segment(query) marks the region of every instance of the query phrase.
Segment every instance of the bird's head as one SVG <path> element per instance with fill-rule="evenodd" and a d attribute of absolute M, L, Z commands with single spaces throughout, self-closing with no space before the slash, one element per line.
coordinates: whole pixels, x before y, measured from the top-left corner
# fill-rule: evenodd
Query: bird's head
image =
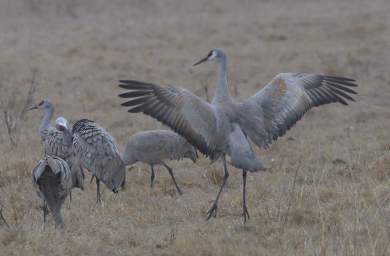
<path fill-rule="evenodd" d="M 207 61 L 214 60 L 214 59 L 218 61 L 224 58 L 225 58 L 225 53 L 220 49 L 214 49 L 210 51 L 209 51 L 208 55 L 200 60 L 194 64 L 192 65 L 195 66 Z"/>
<path fill-rule="evenodd" d="M 47 109 L 52 108 L 52 103 L 48 100 L 44 99 L 46 100 L 43 100 L 38 104 L 30 108 L 29 110 L 42 109 Z"/>
<path fill-rule="evenodd" d="M 67 129 L 68 129 L 68 122 L 66 118 L 62 117 L 58 117 L 55 122 L 55 126 L 59 131 L 63 131 Z"/>

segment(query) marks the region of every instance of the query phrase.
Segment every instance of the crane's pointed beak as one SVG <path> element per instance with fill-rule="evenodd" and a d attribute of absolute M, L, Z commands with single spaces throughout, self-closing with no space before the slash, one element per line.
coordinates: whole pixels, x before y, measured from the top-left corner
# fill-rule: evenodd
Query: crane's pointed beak
<path fill-rule="evenodd" d="M 208 60 L 208 56 L 206 57 L 205 57 L 199 61 L 193 64 L 193 66 L 199 65 L 200 64 Z"/>
<path fill-rule="evenodd" d="M 38 109 L 38 106 L 34 106 L 32 107 L 31 107 L 27 110 L 29 111 L 33 110 Z"/>

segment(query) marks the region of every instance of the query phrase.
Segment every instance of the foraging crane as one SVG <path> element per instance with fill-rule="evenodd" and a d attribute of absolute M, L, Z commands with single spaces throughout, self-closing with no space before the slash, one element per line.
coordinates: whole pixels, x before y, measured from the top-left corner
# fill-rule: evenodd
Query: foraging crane
<path fill-rule="evenodd" d="M 151 173 L 151 186 L 152 188 L 155 176 L 154 169 L 154 165 L 163 165 L 168 171 L 179 194 L 183 194 L 182 193 L 176 181 L 172 170 L 163 160 L 167 159 L 172 160 L 179 160 L 183 158 L 189 158 L 194 162 L 196 161 L 197 157 L 196 149 L 181 136 L 174 132 L 166 130 L 153 130 L 149 131 L 139 132 L 131 136 L 127 142 L 122 158 L 126 166 L 131 165 L 137 162 L 142 162 L 150 165 Z"/>
<path fill-rule="evenodd" d="M 264 169 L 262 162 L 255 155 L 249 143 L 249 139 L 261 148 L 268 148 L 271 143 L 286 132 L 290 128 L 311 108 L 330 103 L 338 102 L 344 105 L 348 105 L 347 100 L 355 101 L 349 94 L 357 94 L 349 87 L 357 87 L 355 80 L 349 78 L 305 73 L 282 73 L 277 75 L 261 90 L 243 102 L 237 102 L 230 96 L 226 68 L 227 62 L 225 53 L 219 49 L 214 49 L 209 52 L 207 56 L 193 65 L 197 65 L 207 61 L 216 60 L 218 64 L 217 84 L 213 100 L 209 103 L 185 89 L 172 86 L 162 86 L 150 83 L 131 80 L 121 80 L 119 86 L 130 91 L 118 96 L 131 99 L 121 105 L 131 108 L 127 112 L 136 113 L 141 112 L 154 118 L 165 124 L 188 140 L 194 146 L 211 159 L 221 158 L 224 166 L 224 177 L 215 200 L 208 212 L 207 220 L 216 216 L 219 198 L 229 176 L 225 156 L 230 156 L 232 165 L 242 170 L 243 180 L 243 195 L 242 202 L 244 222 L 249 218 L 249 214 L 246 203 L 246 182 L 247 172 L 255 172 Z"/>
<path fill-rule="evenodd" d="M 33 185 L 37 190 L 38 195 L 41 197 L 48 206 L 54 218 L 56 228 L 63 228 L 64 224 L 63 218 L 61 213 L 61 209 L 65 199 L 70 194 L 71 188 L 75 186 L 71 171 L 66 161 L 56 156 L 46 155 L 40 160 L 37 166 L 33 169 L 32 176 Z M 44 217 L 44 222 L 46 219 L 47 211 L 45 205 L 43 209 Z"/>
<path fill-rule="evenodd" d="M 96 179 L 97 191 L 97 202 L 101 202 L 100 187 L 100 181 L 102 181 L 109 189 L 115 193 L 117 193 L 121 187 L 123 187 L 125 183 L 125 166 L 122 160 L 114 139 L 108 132 L 95 122 L 87 119 L 81 119 L 74 124 L 72 129 L 73 141 L 73 146 L 77 159 L 79 159 L 83 167 L 89 170 Z"/>

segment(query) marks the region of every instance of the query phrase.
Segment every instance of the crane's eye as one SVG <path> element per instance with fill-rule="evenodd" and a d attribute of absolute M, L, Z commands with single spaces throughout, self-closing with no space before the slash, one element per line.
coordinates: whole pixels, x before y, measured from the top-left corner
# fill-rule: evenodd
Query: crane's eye
<path fill-rule="evenodd" d="M 208 58 L 212 56 L 213 55 L 213 51 L 211 50 L 208 54 L 207 56 Z"/>

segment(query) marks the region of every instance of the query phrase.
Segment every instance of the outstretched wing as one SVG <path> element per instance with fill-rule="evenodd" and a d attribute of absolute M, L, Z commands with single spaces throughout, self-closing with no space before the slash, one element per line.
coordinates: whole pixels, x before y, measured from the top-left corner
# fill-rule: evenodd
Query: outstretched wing
<path fill-rule="evenodd" d="M 296 73 L 280 73 L 260 91 L 242 103 L 238 104 L 238 121 L 241 127 L 244 131 L 257 146 L 266 148 L 276 139 L 281 136 L 299 120 L 307 111 L 313 107 L 331 103 L 338 102 L 344 105 L 348 105 L 347 100 L 354 101 L 350 94 L 357 94 L 351 87 L 357 87 L 355 80 L 349 78 L 320 75 L 316 74 Z"/>
<path fill-rule="evenodd" d="M 125 168 L 117 147 L 115 141 L 109 133 L 100 126 L 94 122 L 86 119 L 83 119 L 76 122 L 72 128 L 73 140 L 73 145 L 76 156 L 81 162 L 83 166 L 89 170 L 112 190 L 117 191 L 125 180 Z"/>
<path fill-rule="evenodd" d="M 129 112 L 134 113 L 141 112 L 154 118 L 166 125 L 182 136 L 204 154 L 213 158 L 216 148 L 214 135 L 216 134 L 217 126 L 217 121 L 213 107 L 208 103 L 185 89 L 169 86 L 165 87 L 153 84 L 138 81 L 128 80 L 120 80 L 119 87 L 131 90 L 118 96 L 124 98 L 129 98 L 130 100 L 122 104 L 123 106 L 130 107 Z"/>

